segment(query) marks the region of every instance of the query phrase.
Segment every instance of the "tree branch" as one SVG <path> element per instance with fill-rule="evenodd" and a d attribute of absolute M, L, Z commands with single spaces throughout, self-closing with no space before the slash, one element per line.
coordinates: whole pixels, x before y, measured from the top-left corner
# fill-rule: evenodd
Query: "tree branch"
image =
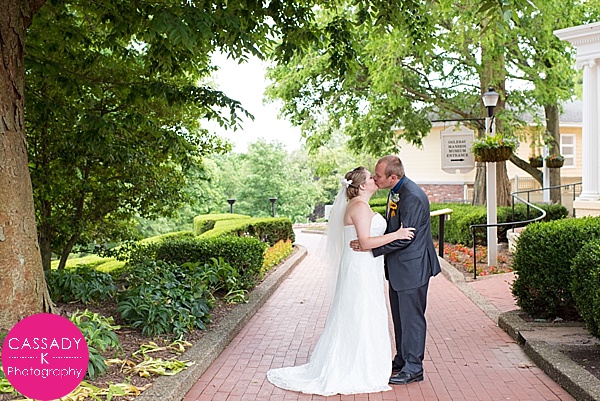
<path fill-rule="evenodd" d="M 29 0 L 29 1 L 26 5 L 28 12 L 24 10 L 23 11 L 24 24 L 25 28 L 29 27 L 33 19 L 33 17 L 41 8 L 46 2 L 46 0 Z"/>
<path fill-rule="evenodd" d="M 513 154 L 512 154 L 509 159 L 513 164 L 521 169 L 534 178 L 538 182 L 543 186 L 543 173 L 538 169 L 533 167 L 526 161 L 520 158 Z"/>

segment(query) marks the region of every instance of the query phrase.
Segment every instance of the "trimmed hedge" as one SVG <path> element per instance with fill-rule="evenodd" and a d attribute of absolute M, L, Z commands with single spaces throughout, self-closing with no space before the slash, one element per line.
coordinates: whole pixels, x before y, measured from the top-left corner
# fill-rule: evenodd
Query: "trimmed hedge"
<path fill-rule="evenodd" d="M 486 206 L 473 206 L 468 204 L 448 203 L 430 203 L 430 210 L 433 211 L 448 208 L 454 210 L 449 219 L 444 223 L 444 238 L 446 242 L 457 244 L 463 244 L 468 246 L 472 246 L 472 234 L 469 227 L 474 224 L 487 224 L 487 211 Z M 531 207 L 528 218 L 527 205 L 523 204 L 516 204 L 514 210 L 514 219 L 513 216 L 513 209 L 509 206 L 497 208 L 497 219 L 498 223 L 502 223 L 514 221 L 522 221 L 534 218 L 540 215 L 539 211 Z M 563 205 L 557 204 L 535 204 L 546 211 L 546 216 L 543 221 L 547 221 L 556 220 L 564 218 L 568 215 L 568 211 Z M 433 238 L 438 238 L 439 228 L 439 218 L 431 218 L 431 229 Z M 487 235 L 487 230 L 482 228 L 477 230 L 476 235 L 477 243 L 486 243 Z M 372 210 L 378 213 L 385 217 L 386 209 L 386 203 L 381 206 L 374 205 L 371 201 Z M 510 226 L 498 228 L 498 239 L 501 241 L 506 241 L 506 231 L 510 229 Z"/>
<path fill-rule="evenodd" d="M 195 217 L 193 223 L 193 231 L 196 236 L 213 229 L 218 221 L 232 220 L 241 219 L 248 219 L 252 217 L 246 215 L 236 214 L 231 213 L 227 214 L 221 213 L 223 214 L 212 214 L 200 215 Z"/>
<path fill-rule="evenodd" d="M 243 289 L 250 289 L 254 287 L 260 277 L 265 252 L 267 245 L 256 238 L 227 236 L 201 239 L 197 238 L 182 238 L 168 239 L 156 245 L 153 250 L 155 259 L 174 264 L 181 265 L 188 262 L 193 263 L 208 263 L 211 258 L 222 258 L 239 272 Z"/>
<path fill-rule="evenodd" d="M 558 220 L 531 224 L 520 234 L 514 255 L 513 267 L 516 274 L 516 278 L 513 284 L 512 293 L 516 297 L 518 306 L 533 317 L 549 318 L 560 317 L 567 320 L 578 316 L 570 286 L 573 273 L 571 267 L 575 256 L 589 240 L 600 239 L 600 217 L 583 217 Z"/>
<path fill-rule="evenodd" d="M 385 208 L 388 200 L 386 195 L 386 197 L 375 198 L 371 198 L 369 201 L 370 206 L 373 207 L 383 206 Z"/>
<path fill-rule="evenodd" d="M 571 291 L 580 314 L 586 323 L 588 331 L 595 337 L 600 338 L 600 240 L 592 240 L 583 246 L 573 260 L 572 270 Z"/>
<path fill-rule="evenodd" d="M 474 224 L 487 224 L 487 208 L 484 206 L 476 206 L 460 204 L 432 203 L 430 207 L 432 211 L 445 208 L 449 208 L 453 210 L 450 220 L 446 221 L 444 225 L 444 237 L 446 242 L 465 245 L 472 246 L 472 234 L 469 227 Z M 514 221 L 522 221 L 534 218 L 541 214 L 537 209 L 530 208 L 529 219 L 527 216 L 527 206 L 524 204 L 515 204 L 514 219 L 512 215 L 513 211 L 511 206 L 498 207 L 497 212 L 497 219 L 498 223 L 502 223 Z M 535 204 L 546 211 L 545 221 L 561 219 L 568 215 L 568 211 L 563 205 L 553 204 Z M 477 230 L 476 237 L 478 243 L 485 243 L 487 238 L 487 230 L 482 228 Z M 435 218 L 431 220 L 432 237 L 437 238 L 438 236 L 439 219 Z M 506 231 L 510 229 L 510 225 L 504 228 L 498 228 L 498 237 L 500 241 L 506 241 Z"/>
<path fill-rule="evenodd" d="M 193 237 L 194 235 L 192 231 L 186 230 L 181 231 L 176 231 L 162 234 L 142 239 L 138 243 L 145 244 L 156 243 L 168 238 L 181 237 Z"/>
<path fill-rule="evenodd" d="M 218 221 L 213 229 L 198 236 L 198 238 L 213 238 L 221 236 L 235 236 L 242 237 L 251 236 L 269 244 L 270 247 L 280 240 L 286 241 L 288 238 L 293 242 L 295 239 L 291 220 L 287 218 L 251 218 L 249 219 L 238 219 L 234 220 Z"/>
<path fill-rule="evenodd" d="M 372 210 L 380 214 L 385 218 L 386 212 L 386 210 L 387 206 L 372 206 Z"/>

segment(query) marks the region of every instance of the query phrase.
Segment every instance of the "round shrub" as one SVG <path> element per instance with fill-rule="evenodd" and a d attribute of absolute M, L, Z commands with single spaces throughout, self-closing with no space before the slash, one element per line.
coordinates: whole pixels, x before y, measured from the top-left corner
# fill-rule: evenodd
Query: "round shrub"
<path fill-rule="evenodd" d="M 577 253 L 589 240 L 600 238 L 600 217 L 586 217 L 584 218 L 574 218 L 530 224 L 521 234 L 518 239 L 513 261 L 513 266 L 516 276 L 512 290 L 517 300 L 517 305 L 533 317 L 547 318 L 560 317 L 564 319 L 572 319 L 578 316 L 570 289 L 572 260 Z"/>
<path fill-rule="evenodd" d="M 571 290 L 580 314 L 583 318 L 590 333 L 596 337 L 600 338 L 600 240 L 593 240 L 584 245 L 573 260 L 572 270 L 573 274 L 571 282 Z"/>

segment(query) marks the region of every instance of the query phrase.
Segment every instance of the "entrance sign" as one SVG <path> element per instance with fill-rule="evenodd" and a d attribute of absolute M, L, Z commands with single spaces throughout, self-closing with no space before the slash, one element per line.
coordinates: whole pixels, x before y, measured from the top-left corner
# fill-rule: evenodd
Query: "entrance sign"
<path fill-rule="evenodd" d="M 457 173 L 466 173 L 472 170 L 475 166 L 475 162 L 474 157 L 471 151 L 471 146 L 474 140 L 474 131 L 460 125 L 457 127 L 451 127 L 441 132 L 441 166 L 443 171 L 454 174 Z"/>

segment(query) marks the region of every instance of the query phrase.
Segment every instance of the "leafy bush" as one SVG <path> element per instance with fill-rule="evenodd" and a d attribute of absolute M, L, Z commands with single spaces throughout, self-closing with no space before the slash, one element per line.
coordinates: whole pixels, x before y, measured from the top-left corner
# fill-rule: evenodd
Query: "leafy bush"
<path fill-rule="evenodd" d="M 116 311 L 121 314 L 122 319 L 134 327 L 142 329 L 142 335 L 153 336 L 160 334 L 173 334 L 180 336 L 187 332 L 196 328 L 206 329 L 206 323 L 210 322 L 209 310 L 212 306 L 207 298 L 212 298 L 202 277 L 202 271 L 192 264 L 180 266 L 160 261 L 147 261 L 134 267 L 134 273 L 126 275 L 126 288 L 120 295 Z"/>
<path fill-rule="evenodd" d="M 570 319 L 578 315 L 570 288 L 572 272 L 571 268 L 573 259 L 579 250 L 590 240 L 600 238 L 600 218 L 590 217 L 585 217 L 530 224 L 520 235 L 517 243 L 513 261 L 513 265 L 516 275 L 512 291 L 517 299 L 517 303 L 521 308 L 532 316 L 545 318 L 549 318 L 558 316 L 565 319 Z"/>
<path fill-rule="evenodd" d="M 238 271 L 240 275 L 241 288 L 248 290 L 254 287 L 260 276 L 266 244 L 254 238 L 248 237 L 217 237 L 204 239 L 196 238 L 186 238 L 167 240 L 157 245 L 152 256 L 148 250 L 144 250 L 146 257 L 179 265 L 190 262 L 203 264 L 208 262 L 212 257 L 217 258 L 221 257 Z"/>
<path fill-rule="evenodd" d="M 600 339 L 600 240 L 592 240 L 583 246 L 573 260 L 571 286 L 571 292 L 580 313 L 585 322 L 590 333 Z"/>
<path fill-rule="evenodd" d="M 117 289 L 110 274 L 97 271 L 93 268 L 86 266 L 79 266 L 73 269 L 49 270 L 45 272 L 46 279 L 51 297 L 54 302 L 81 302 L 84 304 L 88 304 L 101 301 L 112 298 L 116 295 Z"/>
<path fill-rule="evenodd" d="M 92 380 L 105 373 L 108 368 L 105 357 L 100 353 L 112 349 L 117 350 L 122 350 L 121 346 L 117 337 L 115 331 L 120 329 L 120 326 L 114 324 L 114 319 L 111 317 L 104 317 L 96 313 L 93 313 L 86 309 L 83 313 L 78 311 L 71 315 L 69 319 L 80 329 L 86 341 L 89 353 L 89 359 L 87 372 L 86 376 Z"/>
<path fill-rule="evenodd" d="M 242 288 L 239 273 L 221 257 L 217 258 L 212 257 L 208 263 L 201 264 L 199 263 L 187 263 L 181 267 L 195 270 L 199 275 L 201 282 L 205 284 L 208 288 L 208 292 L 211 296 L 217 292 L 222 290 L 226 292 L 224 299 L 228 302 L 232 303 L 245 302 L 246 300 L 245 296 L 247 291 Z"/>

